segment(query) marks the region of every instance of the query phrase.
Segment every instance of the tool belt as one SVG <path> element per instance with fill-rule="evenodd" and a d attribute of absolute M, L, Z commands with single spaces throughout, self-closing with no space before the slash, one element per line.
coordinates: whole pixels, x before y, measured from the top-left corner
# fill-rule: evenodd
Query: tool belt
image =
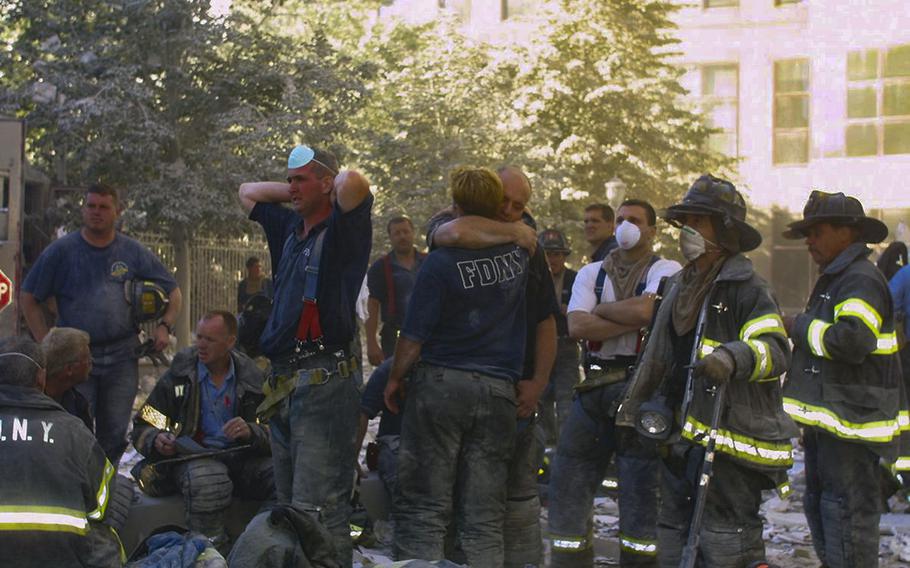
<path fill-rule="evenodd" d="M 583 392 L 591 390 L 598 387 L 612 384 L 624 381 L 629 377 L 631 366 L 634 362 L 634 358 L 627 358 L 621 357 L 614 360 L 604 360 L 588 356 L 584 365 L 584 376 L 581 382 L 574 386 L 575 392 Z"/>
<path fill-rule="evenodd" d="M 263 383 L 262 390 L 265 398 L 256 410 L 259 420 L 264 423 L 270 419 L 279 409 L 279 405 L 292 394 L 300 383 L 301 372 L 306 371 L 308 376 L 304 384 L 315 386 L 326 384 L 334 377 L 345 379 L 353 375 L 358 368 L 357 359 L 342 350 L 330 355 L 337 360 L 331 368 L 323 367 L 310 368 L 306 366 L 306 359 L 295 359 L 296 369 L 287 374 L 273 374 Z"/>

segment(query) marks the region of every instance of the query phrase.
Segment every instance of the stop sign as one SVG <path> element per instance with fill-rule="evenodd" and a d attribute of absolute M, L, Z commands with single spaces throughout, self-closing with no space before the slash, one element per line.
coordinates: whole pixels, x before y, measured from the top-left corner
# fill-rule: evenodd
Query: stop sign
<path fill-rule="evenodd" d="M 12 303 L 13 295 L 13 290 L 12 281 L 0 269 L 0 310 L 2 310 Z"/>

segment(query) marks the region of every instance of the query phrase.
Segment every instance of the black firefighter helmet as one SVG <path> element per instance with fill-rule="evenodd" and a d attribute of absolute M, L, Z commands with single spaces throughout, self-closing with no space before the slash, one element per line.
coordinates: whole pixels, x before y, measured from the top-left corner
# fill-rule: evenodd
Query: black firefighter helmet
<path fill-rule="evenodd" d="M 130 306 L 132 315 L 135 322 L 139 323 L 157 320 L 163 315 L 169 302 L 169 296 L 161 286 L 154 282 L 145 280 L 127 280 L 124 285 L 124 291 L 127 302 Z"/>

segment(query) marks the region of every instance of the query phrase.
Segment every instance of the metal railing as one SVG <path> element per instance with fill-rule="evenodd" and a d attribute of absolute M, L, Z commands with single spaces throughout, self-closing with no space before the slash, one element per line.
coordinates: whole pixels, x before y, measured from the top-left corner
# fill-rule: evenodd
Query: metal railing
<path fill-rule="evenodd" d="M 194 325 L 206 311 L 218 309 L 237 313 L 237 288 L 245 273 L 245 262 L 251 256 L 259 257 L 264 273 L 271 274 L 270 260 L 267 242 L 259 235 L 236 238 L 214 237 L 194 237 L 189 246 L 191 274 L 190 273 L 191 291 L 189 303 L 183 307 L 190 310 L 190 320 Z M 170 270 L 176 273 L 175 252 L 173 244 L 167 236 L 150 233 L 138 233 L 133 236 L 155 253 Z"/>

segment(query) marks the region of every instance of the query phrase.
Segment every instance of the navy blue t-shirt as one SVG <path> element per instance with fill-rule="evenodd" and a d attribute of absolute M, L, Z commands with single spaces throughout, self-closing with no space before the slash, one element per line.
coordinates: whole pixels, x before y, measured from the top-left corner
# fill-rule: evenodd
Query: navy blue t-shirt
<path fill-rule="evenodd" d="M 380 302 L 382 320 L 385 325 L 400 327 L 412 292 L 417 273 L 426 255 L 415 251 L 415 264 L 413 269 L 406 268 L 399 263 L 394 252 L 390 252 L 388 256 L 383 256 L 372 264 L 367 274 L 369 296 Z M 389 288 L 385 264 L 390 261 L 391 270 L 391 280 L 394 295 L 395 314 L 390 314 Z"/>
<path fill-rule="evenodd" d="M 558 318 L 561 314 L 555 291 L 552 285 L 551 275 L 544 252 L 541 247 L 537 247 L 534 254 L 529 261 L 529 268 L 526 289 L 526 331 L 525 352 L 522 379 L 531 379 L 535 371 L 535 361 L 537 325 L 551 316 Z M 433 235 L 440 226 L 455 219 L 455 214 L 448 212 L 441 212 L 430 219 L 427 224 L 428 231 L 427 240 L 432 250 L 434 246 Z M 536 230 L 536 221 L 525 211 L 522 216 L 522 220 Z"/>
<path fill-rule="evenodd" d="M 31 293 L 40 303 L 55 296 L 58 310 L 57 326 L 78 328 L 88 333 L 93 345 L 106 344 L 134 338 L 138 332 L 124 289 L 126 280 L 148 280 L 157 283 L 169 294 L 177 287 L 175 279 L 152 252 L 139 242 L 120 233 L 116 234 L 113 242 L 105 247 L 95 247 L 85 241 L 80 232 L 75 231 L 51 243 L 40 256 L 30 270 L 23 284 L 22 290 Z"/>
<path fill-rule="evenodd" d="M 355 327 L 355 305 L 367 268 L 372 241 L 372 228 L 370 216 L 373 198 L 371 193 L 354 209 L 344 214 L 336 203 L 324 225 L 326 231 L 319 270 L 317 302 L 324 343 L 331 348 L 346 347 L 353 338 Z M 297 327 L 303 306 L 304 278 L 307 257 L 320 231 L 320 226 L 314 227 L 303 240 L 299 238 L 296 231 L 303 221 L 294 211 L 276 203 L 257 203 L 250 213 L 250 219 L 259 223 L 264 229 L 269 246 L 274 274 L 273 291 L 273 309 L 260 340 L 263 353 L 273 359 L 289 356 L 293 352 Z"/>
<path fill-rule="evenodd" d="M 368 381 L 361 398 L 361 411 L 371 419 L 382 412 L 377 436 L 392 435 L 401 435 L 402 413 L 394 414 L 384 405 L 384 393 L 390 374 L 393 358 L 388 358 L 375 368 Z"/>
<path fill-rule="evenodd" d="M 526 322 L 525 295 L 528 272 L 528 253 L 518 246 L 510 244 L 476 250 L 442 247 L 430 252 L 419 271 L 401 334 L 405 338 L 422 343 L 421 359 L 431 364 L 515 380 L 521 377 L 525 345 Z"/>

